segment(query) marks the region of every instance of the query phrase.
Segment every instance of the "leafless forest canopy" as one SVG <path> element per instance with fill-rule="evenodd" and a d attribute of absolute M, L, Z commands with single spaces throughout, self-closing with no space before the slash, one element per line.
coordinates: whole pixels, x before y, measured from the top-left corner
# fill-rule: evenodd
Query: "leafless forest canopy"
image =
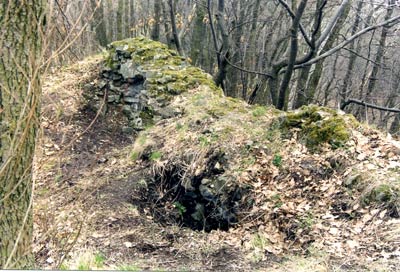
<path fill-rule="evenodd" d="M 49 53 L 63 43 L 75 42 L 66 51 L 58 54 L 54 66 L 63 65 L 99 51 L 112 41 L 142 35 L 167 44 L 212 75 L 227 95 L 241 98 L 251 103 L 273 105 L 280 109 L 293 109 L 312 103 L 342 109 L 355 115 L 359 120 L 366 121 L 394 133 L 399 131 L 400 76 L 399 31 L 400 2 L 395 0 L 189 0 L 102 0 L 52 0 L 49 7 L 55 24 L 51 26 Z"/>

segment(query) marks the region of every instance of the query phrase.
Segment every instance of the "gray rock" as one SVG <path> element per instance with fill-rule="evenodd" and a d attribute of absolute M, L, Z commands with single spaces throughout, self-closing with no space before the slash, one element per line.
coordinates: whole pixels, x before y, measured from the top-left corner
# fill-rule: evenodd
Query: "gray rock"
<path fill-rule="evenodd" d="M 122 109 L 122 113 L 127 116 L 128 116 L 128 119 L 133 113 L 133 111 L 131 107 L 129 106 L 131 105 L 123 105 Z"/>
<path fill-rule="evenodd" d="M 141 126 L 143 126 L 143 122 L 141 118 L 136 118 L 134 119 L 129 122 L 130 126 L 136 129 L 140 129 L 144 128 Z"/>
<path fill-rule="evenodd" d="M 106 163 L 108 160 L 108 158 L 102 157 L 98 159 L 97 162 L 97 163 L 101 164 L 102 163 Z"/>
<path fill-rule="evenodd" d="M 115 92 L 119 92 L 120 91 L 120 87 L 114 86 L 114 85 L 112 82 L 109 87 L 110 90 Z"/>
<path fill-rule="evenodd" d="M 131 107 L 134 112 L 138 112 L 142 110 L 139 103 L 133 103 L 132 105 L 131 103 Z"/>
<path fill-rule="evenodd" d="M 357 174 L 353 175 L 347 178 L 347 179 L 344 183 L 345 186 L 349 188 L 353 188 L 357 186 L 362 180 L 362 176 L 360 174 Z"/>
<path fill-rule="evenodd" d="M 128 49 L 127 45 L 123 45 L 125 46 L 119 46 L 115 47 L 115 50 L 118 54 L 119 53 L 126 50 L 127 49 Z"/>
<path fill-rule="evenodd" d="M 134 128 L 133 128 L 129 126 L 123 126 L 122 128 L 122 132 L 126 134 L 131 134 L 135 131 Z"/>
<path fill-rule="evenodd" d="M 113 80 L 112 84 L 114 85 L 112 86 L 119 87 L 122 85 L 122 80 Z"/>
<path fill-rule="evenodd" d="M 161 116 L 164 119 L 166 119 L 174 117 L 176 115 L 174 110 L 172 108 L 168 107 L 164 107 L 162 108 L 158 108 L 154 110 L 156 114 Z"/>
<path fill-rule="evenodd" d="M 174 81 L 174 77 L 170 75 L 166 75 L 162 77 L 158 79 L 157 78 L 157 83 L 162 84 L 164 84 Z"/>
<path fill-rule="evenodd" d="M 125 93 L 124 91 L 124 96 L 129 97 L 136 97 L 140 94 L 142 89 L 143 89 L 143 86 L 142 85 L 132 86 L 133 85 L 129 86 L 127 91 Z"/>
<path fill-rule="evenodd" d="M 118 95 L 108 95 L 107 100 L 108 103 L 119 103 L 120 99 L 120 96 Z"/>
<path fill-rule="evenodd" d="M 109 71 L 104 71 L 103 69 L 102 73 L 102 77 L 107 78 L 107 79 L 111 78 L 111 70 Z"/>
<path fill-rule="evenodd" d="M 149 70 L 151 71 L 146 71 L 145 74 L 146 78 L 151 78 L 160 77 L 163 75 L 156 70 Z"/>
<path fill-rule="evenodd" d="M 139 99 L 135 97 L 124 97 L 123 99 L 125 103 L 131 104 L 134 103 L 139 103 Z"/>
<path fill-rule="evenodd" d="M 191 214 L 191 216 L 194 220 L 203 222 L 205 215 L 205 208 L 203 204 L 199 203 L 197 203 L 195 207 L 195 212 Z"/>
<path fill-rule="evenodd" d="M 105 88 L 108 83 L 106 80 L 100 80 L 97 85 L 99 89 L 101 89 Z"/>
<path fill-rule="evenodd" d="M 83 90 L 87 92 L 89 92 L 95 90 L 95 85 L 92 83 L 87 83 L 89 84 L 85 84 L 83 87 Z"/>
<path fill-rule="evenodd" d="M 124 79 L 133 78 L 134 78 L 137 73 L 136 71 L 137 67 L 136 68 L 133 62 L 134 61 L 127 61 L 126 63 L 122 64 L 119 70 L 120 73 Z"/>
<path fill-rule="evenodd" d="M 168 58 L 168 56 L 160 54 L 155 54 L 157 55 L 154 55 L 153 59 L 156 60 L 161 60 L 159 59 L 163 60 Z"/>
<path fill-rule="evenodd" d="M 113 81 L 121 80 L 122 78 L 122 76 L 118 73 L 113 73 L 112 78 Z"/>
<path fill-rule="evenodd" d="M 132 78 L 130 78 L 126 79 L 127 83 L 134 85 L 142 85 L 144 83 L 145 79 L 142 74 L 137 74 Z"/>

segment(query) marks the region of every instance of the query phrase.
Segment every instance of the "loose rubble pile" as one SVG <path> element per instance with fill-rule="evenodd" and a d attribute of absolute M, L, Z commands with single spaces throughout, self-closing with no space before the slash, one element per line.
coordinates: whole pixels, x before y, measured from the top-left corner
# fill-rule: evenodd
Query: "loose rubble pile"
<path fill-rule="evenodd" d="M 352 116 L 316 106 L 307 106 L 295 112 L 285 113 L 264 106 L 251 106 L 240 100 L 224 97 L 209 76 L 197 68 L 191 66 L 164 45 L 142 38 L 111 43 L 101 79 L 91 86 L 97 102 L 106 101 L 109 106 L 118 106 L 128 119 L 130 130 L 141 130 L 132 149 L 131 158 L 147 170 L 133 193 L 133 202 L 142 208 L 143 214 L 167 224 L 179 223 L 196 230 L 210 231 L 214 229 L 228 230 L 241 236 L 244 229 L 253 229 L 269 243 L 263 250 L 277 254 L 289 250 L 304 251 L 311 245 L 319 249 L 329 247 L 329 251 L 342 252 L 369 248 L 369 235 L 377 229 L 368 227 L 368 216 L 379 214 L 380 218 L 376 226 L 383 228 L 385 222 L 397 222 L 399 206 L 398 170 L 400 166 L 397 150 L 390 158 L 378 156 L 376 161 L 359 158 L 358 154 L 379 152 L 369 143 L 372 130 L 359 124 Z M 394 243 L 384 247 L 382 242 L 380 249 L 391 256 L 396 256 L 398 248 Z M 379 136 L 382 142 L 396 151 L 398 147 Z M 368 177 L 359 176 L 367 166 L 370 172 Z M 350 238 L 360 244 L 342 242 Z M 356 181 L 360 184 L 354 186 L 345 185 Z M 359 227 L 355 232 L 352 227 L 355 223 Z M 364 140 L 369 144 L 361 145 Z"/>
<path fill-rule="evenodd" d="M 216 87 L 210 76 L 199 69 L 190 65 L 182 58 L 162 44 L 143 38 L 137 38 L 115 42 L 109 45 L 108 54 L 105 65 L 101 72 L 101 77 L 97 82 L 87 85 L 85 95 L 87 102 L 93 110 L 106 112 L 110 107 L 118 107 L 127 118 L 127 126 L 122 129 L 129 133 L 142 130 L 147 127 L 162 119 L 166 119 L 183 114 L 181 107 L 170 107 L 170 101 L 177 95 L 201 85 L 205 85 L 213 92 L 221 97 L 222 91 Z M 157 208 L 164 207 L 172 203 L 176 206 L 181 206 L 186 212 L 179 216 L 185 225 L 197 230 L 226 229 L 233 223 L 237 223 L 234 206 L 239 197 L 238 188 L 224 188 L 225 182 L 219 180 L 214 177 L 213 181 L 208 180 L 207 176 L 215 176 L 217 172 L 224 173 L 219 161 L 223 160 L 223 152 L 210 156 L 209 170 L 203 171 L 186 183 L 182 183 L 175 170 L 165 177 L 157 174 L 149 186 L 152 190 L 148 195 L 148 202 L 158 202 Z M 161 199 L 158 192 L 160 185 L 175 192 Z M 159 217 L 160 221 L 169 221 L 161 212 Z M 141 157 L 151 159 L 151 153 Z"/>
<path fill-rule="evenodd" d="M 92 109 L 96 111 L 101 110 L 104 114 L 110 106 L 119 106 L 129 122 L 123 131 L 130 132 L 142 129 L 158 120 L 172 117 L 180 114 L 181 110 L 168 107 L 169 100 L 174 96 L 205 82 L 217 90 L 209 75 L 197 68 L 189 65 L 184 58 L 179 57 L 175 51 L 170 50 L 163 44 L 143 38 L 137 38 L 114 42 L 108 46 L 108 55 L 99 80 L 87 85 L 85 95 Z"/>

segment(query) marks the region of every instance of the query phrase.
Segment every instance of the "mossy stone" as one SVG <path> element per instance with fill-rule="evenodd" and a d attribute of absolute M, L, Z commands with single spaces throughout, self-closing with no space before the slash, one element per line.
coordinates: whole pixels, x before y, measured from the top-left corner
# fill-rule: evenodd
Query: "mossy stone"
<path fill-rule="evenodd" d="M 300 129 L 300 136 L 305 140 L 305 144 L 310 148 L 314 148 L 323 143 L 327 143 L 336 148 L 344 146 L 351 136 L 350 129 L 353 124 L 347 122 L 344 116 L 331 109 L 311 105 L 309 106 L 304 106 L 298 111 L 288 113 L 283 119 L 282 128 L 287 129 L 297 128 Z"/>

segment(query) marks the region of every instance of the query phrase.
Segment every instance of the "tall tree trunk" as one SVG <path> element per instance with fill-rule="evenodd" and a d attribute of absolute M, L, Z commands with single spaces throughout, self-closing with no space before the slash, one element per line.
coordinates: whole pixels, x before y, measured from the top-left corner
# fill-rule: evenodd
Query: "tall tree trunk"
<path fill-rule="evenodd" d="M 154 1 L 154 19 L 155 21 L 152 30 L 151 34 L 151 38 L 156 41 L 159 41 L 160 39 L 160 23 L 161 13 L 160 15 L 161 9 L 161 2 L 158 0 Z"/>
<path fill-rule="evenodd" d="M 169 0 L 170 14 L 171 23 L 173 39 L 176 49 L 181 56 L 185 55 L 182 49 L 180 39 L 178 33 L 176 22 L 175 13 L 175 7 L 174 0 Z"/>
<path fill-rule="evenodd" d="M 41 90 L 39 69 L 42 58 L 41 50 L 45 4 L 44 0 L 23 1 L 3 1 L 0 5 L 0 27 L 2 35 L 0 41 L 0 141 L 0 269 L 11 268 L 33 268 L 33 258 L 31 249 L 32 237 L 32 164 L 34 152 L 36 134 L 39 122 L 39 110 Z"/>
<path fill-rule="evenodd" d="M 131 37 L 135 37 L 136 35 L 136 22 L 135 18 L 136 16 L 135 5 L 135 1 L 133 0 L 129 0 L 129 29 L 128 36 Z"/>
<path fill-rule="evenodd" d="M 103 1 L 91 0 L 92 9 L 95 10 L 94 16 L 93 17 L 92 24 L 95 30 L 96 39 L 99 43 L 100 45 L 104 47 L 108 44 L 106 31 L 104 18 Z"/>
<path fill-rule="evenodd" d="M 252 70 L 257 70 L 257 63 L 258 65 L 257 58 L 258 54 L 257 49 L 258 45 L 257 44 L 259 39 L 257 39 L 259 36 L 258 29 L 257 29 L 260 11 L 261 0 L 255 0 L 251 13 L 251 18 L 252 22 L 249 31 L 249 36 L 248 45 L 245 49 L 245 67 L 251 67 Z M 248 75 L 246 77 L 247 79 L 245 89 L 253 89 L 257 87 L 258 81 L 258 76 Z"/>
<path fill-rule="evenodd" d="M 390 127 L 389 132 L 393 134 L 397 134 L 399 137 L 400 129 L 400 114 L 397 114 L 395 117 L 395 118 Z"/>
<path fill-rule="evenodd" d="M 222 45 L 219 51 L 219 55 L 220 55 L 218 71 L 214 77 L 215 83 L 216 81 L 217 86 L 221 86 L 224 90 L 226 92 L 224 85 L 224 81 L 226 77 L 227 73 L 227 69 L 230 52 L 229 51 L 229 38 L 225 23 L 225 17 L 224 19 L 225 9 L 225 0 L 218 0 L 218 11 L 216 16 L 217 20 L 218 28 L 222 38 Z M 233 96 L 234 95 L 230 92 L 225 94 L 229 96 Z"/>
<path fill-rule="evenodd" d="M 348 89 L 350 85 L 354 69 L 355 63 L 357 56 L 356 54 L 350 53 L 348 66 L 347 67 L 344 80 L 343 83 L 342 92 L 341 97 L 342 95 L 342 100 L 345 101 L 348 93 Z M 363 1 L 360 1 L 357 5 L 356 9 L 355 14 L 356 17 L 353 25 L 351 31 L 351 35 L 353 36 L 356 32 L 357 31 L 360 24 L 361 17 L 361 13 L 364 3 Z M 349 46 L 350 51 L 355 49 L 355 41 L 352 41 Z"/>
<path fill-rule="evenodd" d="M 232 62 L 236 64 L 241 62 L 240 66 L 244 66 L 243 59 L 243 52 L 242 39 L 244 32 L 244 28 L 243 24 L 246 17 L 245 14 L 246 9 L 243 0 L 234 2 L 236 6 L 235 9 L 239 10 L 239 14 L 237 19 L 234 23 L 234 28 L 235 30 L 232 37 L 234 45 L 232 57 Z M 230 75 L 230 80 L 228 88 L 233 90 L 232 93 L 235 93 L 235 97 L 239 92 L 239 88 L 240 84 L 242 89 L 241 94 L 242 99 L 247 100 L 247 92 L 242 80 L 241 85 L 239 80 L 244 78 L 244 73 L 232 67 L 229 67 L 228 72 Z"/>
<path fill-rule="evenodd" d="M 324 65 L 325 58 L 316 63 L 314 70 L 309 79 L 307 88 L 305 90 L 304 96 L 300 96 L 299 98 L 303 98 L 296 102 L 296 107 L 300 107 L 307 104 L 311 103 L 314 97 L 322 76 Z M 340 34 L 341 29 L 345 23 L 349 13 L 351 5 L 350 4 L 351 1 L 349 1 L 346 6 L 344 10 L 342 15 L 338 19 L 333 29 L 321 51 L 321 54 L 324 53 L 333 48 L 334 45 Z"/>
<path fill-rule="evenodd" d="M 113 41 L 115 40 L 114 21 L 114 16 L 113 7 L 112 0 L 102 0 L 104 3 L 105 14 L 107 14 L 107 16 L 105 16 L 106 32 L 108 42 L 109 41 Z"/>
<path fill-rule="evenodd" d="M 205 1 L 200 1 L 198 5 L 197 3 L 196 10 L 194 24 L 193 32 L 192 33 L 191 44 L 190 57 L 192 60 L 193 65 L 198 65 L 199 63 L 199 59 L 202 54 L 203 50 L 203 42 L 205 39 L 206 29 L 205 25 L 203 21 L 206 14 Z"/>
<path fill-rule="evenodd" d="M 287 110 L 288 103 L 289 89 L 289 85 L 290 81 L 293 71 L 298 51 L 298 33 L 300 24 L 300 20 L 302 16 L 306 6 L 308 0 L 302 0 L 299 5 L 296 12 L 295 17 L 293 20 L 290 32 L 290 50 L 288 60 L 288 64 L 280 86 L 278 99 L 277 104 L 277 108 L 283 110 Z"/>
<path fill-rule="evenodd" d="M 171 36 L 171 33 L 170 24 L 168 23 L 169 19 L 170 16 L 168 15 L 167 6 L 166 2 L 162 1 L 161 3 L 162 7 L 163 15 L 164 28 L 164 32 L 166 37 L 167 42 L 166 42 L 169 47 L 171 48 L 173 45 L 173 40 Z"/>
<path fill-rule="evenodd" d="M 371 61 L 372 49 L 372 45 L 375 38 L 376 31 L 374 30 L 373 30 L 369 39 L 368 45 L 367 48 L 366 61 L 363 69 L 359 69 L 363 71 L 361 78 L 359 82 L 359 86 L 360 87 L 356 88 L 358 91 L 358 97 L 362 100 L 364 100 L 364 91 L 366 87 L 367 84 L 368 72 Z M 347 111 L 352 112 L 355 117 L 359 120 L 365 120 L 365 118 L 364 107 L 361 107 L 357 105 L 356 107 L 350 108 L 346 107 Z M 375 9 L 371 9 L 369 13 L 368 14 L 366 19 L 364 19 L 364 27 L 366 27 L 370 25 L 372 21 Z M 359 39 L 359 44 L 358 42 L 357 48 L 361 48 L 362 44 L 362 43 Z M 354 96 L 354 93 L 351 93 L 352 96 Z M 373 0 L 371 0 L 371 5 L 372 3 Z"/>
<path fill-rule="evenodd" d="M 294 103 L 294 108 L 298 108 L 305 104 L 307 99 L 306 94 L 306 87 L 307 83 L 310 73 L 312 65 L 310 65 L 301 69 L 299 77 L 297 81 L 296 91 L 297 93 Z M 322 12 L 321 7 L 322 9 L 322 4 L 324 0 L 319 0 L 317 1 L 316 2 L 316 10 L 315 10 L 313 26 L 314 32 L 314 40 L 320 39 L 319 38 L 321 33 L 320 26 L 319 28 L 321 22 L 320 17 Z M 313 56 L 315 56 L 317 52 L 314 52 Z"/>
<path fill-rule="evenodd" d="M 123 18 L 124 10 L 124 0 L 118 0 L 118 4 L 117 8 L 116 17 L 117 17 L 116 21 L 117 27 L 116 25 L 117 33 L 117 38 L 118 40 L 122 40 L 124 37 L 124 22 Z"/>
<path fill-rule="evenodd" d="M 382 29 L 380 38 L 377 51 L 376 56 L 374 60 L 372 70 L 370 75 L 368 79 L 368 84 L 367 89 L 366 96 L 367 100 L 368 98 L 374 91 L 376 86 L 377 78 L 378 73 L 381 65 L 381 62 L 384 56 L 386 44 L 386 41 L 389 29 L 389 26 L 384 26 Z M 393 13 L 393 5 L 395 1 L 396 0 L 388 0 L 388 4 L 389 6 L 385 15 L 385 19 L 383 20 L 387 20 L 392 17 L 391 16 Z"/>
<path fill-rule="evenodd" d="M 130 0 L 124 0 L 124 5 L 123 14 L 124 20 L 123 18 L 124 24 L 123 22 L 124 32 L 124 38 L 129 38 L 130 36 L 130 31 L 131 27 L 130 22 Z"/>

